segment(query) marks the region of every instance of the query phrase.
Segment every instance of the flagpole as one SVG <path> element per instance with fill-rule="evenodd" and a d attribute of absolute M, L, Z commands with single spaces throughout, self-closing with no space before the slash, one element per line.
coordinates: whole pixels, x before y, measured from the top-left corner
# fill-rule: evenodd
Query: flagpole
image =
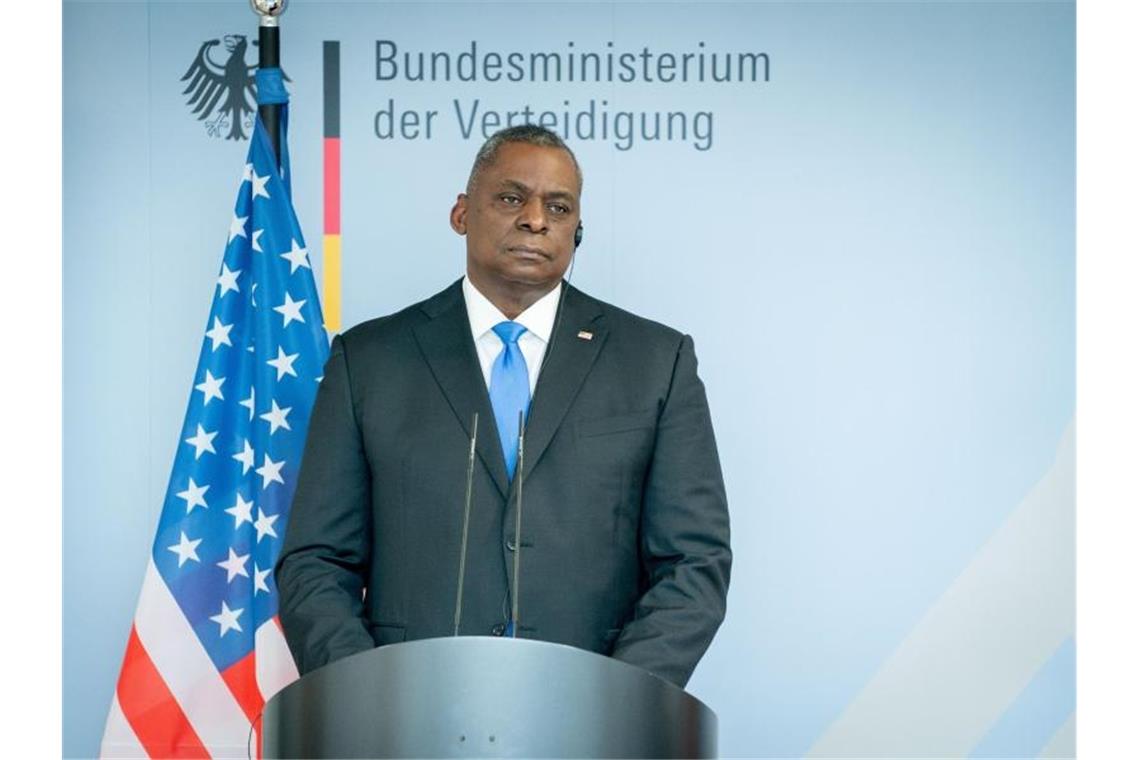
<path fill-rule="evenodd" d="M 285 12 L 288 0 L 250 0 L 251 9 L 259 16 L 258 55 L 258 68 L 278 68 L 280 64 L 280 32 L 277 19 Z M 275 155 L 279 165 L 280 161 L 280 116 L 281 106 L 277 104 L 258 105 L 258 114 L 266 129 Z"/>

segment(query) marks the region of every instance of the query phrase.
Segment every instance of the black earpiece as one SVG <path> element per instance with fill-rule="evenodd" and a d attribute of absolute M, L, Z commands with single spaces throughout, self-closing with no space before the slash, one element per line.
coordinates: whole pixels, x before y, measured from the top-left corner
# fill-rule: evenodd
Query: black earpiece
<path fill-rule="evenodd" d="M 574 248 L 577 249 L 580 245 L 582 241 L 583 235 L 583 226 L 580 220 L 574 234 Z"/>

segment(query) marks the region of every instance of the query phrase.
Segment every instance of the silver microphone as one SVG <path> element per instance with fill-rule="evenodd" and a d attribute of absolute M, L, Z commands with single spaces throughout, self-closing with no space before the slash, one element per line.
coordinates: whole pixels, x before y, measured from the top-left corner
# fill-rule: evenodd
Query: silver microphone
<path fill-rule="evenodd" d="M 525 437 L 525 419 L 524 414 L 520 409 L 519 416 L 519 432 L 517 472 L 516 510 L 515 531 L 515 552 L 513 564 L 513 579 L 511 625 L 512 636 L 517 638 L 519 634 L 519 600 L 520 560 L 523 544 L 521 532 L 522 517 L 523 493 Z"/>
<path fill-rule="evenodd" d="M 466 478 L 466 490 L 464 506 L 460 556 L 454 616 L 454 623 L 453 636 L 459 636 L 461 620 L 466 560 L 468 541 L 474 465 L 478 425 L 478 411 L 473 414 Z"/>

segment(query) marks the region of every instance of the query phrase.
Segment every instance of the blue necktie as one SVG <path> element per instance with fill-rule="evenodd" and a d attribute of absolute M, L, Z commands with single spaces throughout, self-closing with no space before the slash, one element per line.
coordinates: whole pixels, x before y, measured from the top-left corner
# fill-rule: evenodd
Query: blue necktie
<path fill-rule="evenodd" d="M 527 329 L 522 325 L 508 320 L 498 324 L 492 328 L 505 346 L 496 359 L 491 369 L 490 397 L 498 430 L 509 479 L 513 479 L 518 461 L 519 413 L 525 418 L 530 402 L 530 387 L 527 366 L 518 344 L 518 339 Z"/>

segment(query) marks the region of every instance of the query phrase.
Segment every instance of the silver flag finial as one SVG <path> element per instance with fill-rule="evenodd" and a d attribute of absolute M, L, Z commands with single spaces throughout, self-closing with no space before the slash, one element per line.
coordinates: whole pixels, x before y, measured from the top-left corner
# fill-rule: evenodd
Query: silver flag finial
<path fill-rule="evenodd" d="M 286 9 L 289 0 L 250 0 L 251 9 L 260 17 L 260 24 L 264 26 L 276 26 L 278 17 L 282 15 Z"/>

